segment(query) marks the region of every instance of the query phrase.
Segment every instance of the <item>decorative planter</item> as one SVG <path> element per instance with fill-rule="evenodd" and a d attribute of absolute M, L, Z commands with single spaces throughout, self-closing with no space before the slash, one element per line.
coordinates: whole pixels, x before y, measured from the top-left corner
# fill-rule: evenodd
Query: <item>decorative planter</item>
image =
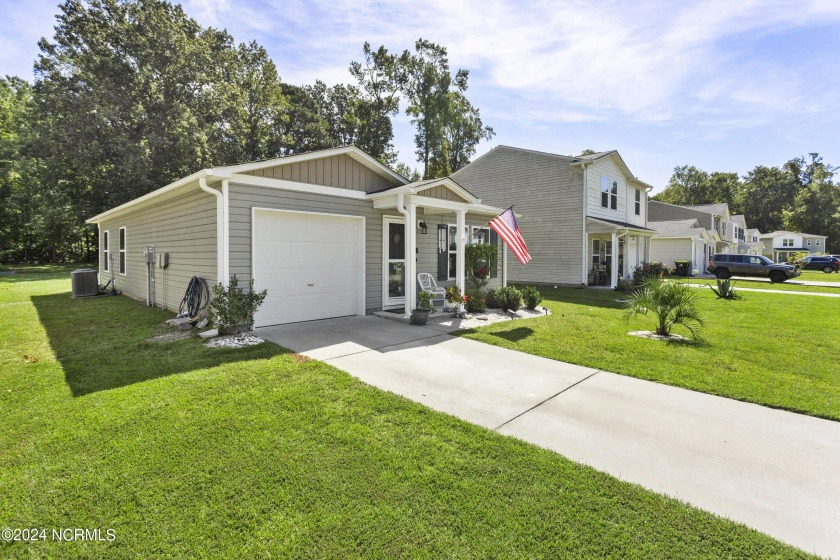
<path fill-rule="evenodd" d="M 412 315 L 412 320 L 413 324 L 420 325 L 426 325 L 431 311 L 427 310 L 415 309 Z"/>

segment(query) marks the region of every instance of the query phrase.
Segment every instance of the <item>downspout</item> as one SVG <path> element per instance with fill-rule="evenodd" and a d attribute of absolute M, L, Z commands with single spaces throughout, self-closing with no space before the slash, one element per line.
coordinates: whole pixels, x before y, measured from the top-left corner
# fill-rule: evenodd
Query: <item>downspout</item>
<path fill-rule="evenodd" d="M 199 178 L 199 186 L 202 190 L 215 196 L 217 204 L 217 278 L 218 282 L 226 285 L 225 278 L 225 262 L 224 255 L 226 251 L 225 238 L 226 238 L 225 201 L 225 197 L 223 192 L 209 187 L 206 182 L 206 176 Z"/>
<path fill-rule="evenodd" d="M 582 270 L 581 283 L 584 287 L 587 283 L 587 277 L 588 251 L 589 245 L 586 232 L 586 226 L 588 211 L 588 170 L 587 163 L 581 161 L 581 165 L 583 172 L 583 195 L 582 218 Z"/>
<path fill-rule="evenodd" d="M 404 313 L 407 318 L 411 313 L 411 305 L 413 305 L 413 279 L 409 278 L 409 273 L 413 273 L 413 266 L 409 267 L 410 261 L 412 265 L 414 261 L 409 259 L 414 256 L 408 254 L 408 248 L 407 237 L 409 234 L 408 228 L 410 227 L 410 216 L 408 211 L 405 207 L 403 193 L 399 193 L 397 196 L 396 208 L 400 214 L 404 217 L 406 239 L 403 240 L 404 246 L 406 250 L 405 269 L 405 304 Z M 387 232 L 383 232 L 383 235 L 387 235 Z M 382 295 L 384 301 L 384 292 Z"/>

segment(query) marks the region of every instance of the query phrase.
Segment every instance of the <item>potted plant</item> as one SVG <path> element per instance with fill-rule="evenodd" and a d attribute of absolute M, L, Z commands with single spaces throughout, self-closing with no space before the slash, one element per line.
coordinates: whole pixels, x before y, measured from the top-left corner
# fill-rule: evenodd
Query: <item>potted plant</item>
<path fill-rule="evenodd" d="M 458 311 L 462 308 L 465 301 L 465 296 L 461 292 L 460 288 L 456 285 L 452 285 L 446 289 L 445 301 L 446 305 L 445 306 L 448 311 Z"/>
<path fill-rule="evenodd" d="M 412 322 L 417 325 L 424 325 L 427 323 L 429 315 L 433 314 L 435 311 L 432 301 L 432 293 L 422 289 L 418 294 L 418 304 L 412 315 Z"/>

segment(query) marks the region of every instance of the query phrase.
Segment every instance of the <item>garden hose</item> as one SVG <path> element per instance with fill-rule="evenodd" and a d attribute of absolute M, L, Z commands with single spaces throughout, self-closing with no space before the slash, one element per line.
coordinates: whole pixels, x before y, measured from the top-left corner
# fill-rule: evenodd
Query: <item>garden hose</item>
<path fill-rule="evenodd" d="M 204 279 L 193 275 L 190 281 L 187 288 L 183 299 L 180 304 L 178 318 L 189 318 L 193 322 L 197 322 L 204 318 L 206 309 L 210 299 L 210 291 L 209 287 Z"/>

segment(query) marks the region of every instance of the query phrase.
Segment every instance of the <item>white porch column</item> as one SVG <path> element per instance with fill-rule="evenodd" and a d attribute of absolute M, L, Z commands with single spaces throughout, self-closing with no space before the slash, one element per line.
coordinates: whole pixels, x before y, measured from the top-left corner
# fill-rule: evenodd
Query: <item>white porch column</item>
<path fill-rule="evenodd" d="M 465 241 L 464 237 L 466 210 L 458 210 L 456 213 L 456 225 L 457 231 L 456 240 L 457 244 L 456 251 L 456 282 L 462 291 L 465 291 Z"/>
<path fill-rule="evenodd" d="M 611 259 L 611 275 L 610 284 L 613 288 L 617 285 L 618 277 L 618 253 L 619 249 L 618 244 L 618 237 L 617 232 L 613 231 L 611 235 L 612 250 Z"/>
<path fill-rule="evenodd" d="M 503 240 L 502 247 L 502 288 L 507 286 L 507 277 L 508 269 L 507 264 L 508 258 L 507 260 L 508 247 L 506 242 Z"/>
<path fill-rule="evenodd" d="M 404 229 L 405 237 L 405 315 L 409 317 L 416 305 L 417 284 L 416 261 L 416 204 L 410 202 L 405 206 L 408 214 Z"/>

